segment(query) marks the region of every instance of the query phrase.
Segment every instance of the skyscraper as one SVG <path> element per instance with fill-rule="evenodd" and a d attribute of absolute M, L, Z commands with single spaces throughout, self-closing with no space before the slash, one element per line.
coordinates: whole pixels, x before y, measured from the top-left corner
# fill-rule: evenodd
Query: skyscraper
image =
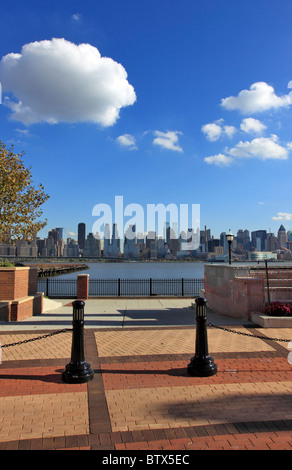
<path fill-rule="evenodd" d="M 83 250 L 85 248 L 86 232 L 86 227 L 85 223 L 79 223 L 78 226 L 78 242 L 79 248 Z"/>
<path fill-rule="evenodd" d="M 286 246 L 284 245 L 286 244 L 288 239 L 286 230 L 285 229 L 283 225 L 281 225 L 278 231 L 278 247 L 280 250 L 282 246 Z"/>

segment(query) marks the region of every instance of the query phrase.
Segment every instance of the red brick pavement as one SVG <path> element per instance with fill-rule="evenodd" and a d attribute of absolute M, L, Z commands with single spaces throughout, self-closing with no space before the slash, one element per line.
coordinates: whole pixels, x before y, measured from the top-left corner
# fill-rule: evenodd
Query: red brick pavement
<path fill-rule="evenodd" d="M 207 378 L 196 378 L 188 376 L 186 367 L 189 360 L 189 354 L 163 354 L 152 356 L 99 356 L 93 330 L 87 330 L 85 334 L 86 346 L 86 357 L 95 371 L 94 380 L 86 384 L 67 384 L 62 381 L 61 374 L 68 361 L 68 357 L 43 360 L 4 360 L 0 367 L 0 450 L 99 450 L 106 452 L 129 451 L 179 451 L 186 453 L 198 450 L 292 450 L 292 404 L 291 399 L 292 367 L 287 360 L 287 348 L 275 342 L 269 342 L 270 350 L 222 353 L 212 354 L 218 368 L 217 374 Z M 37 356 L 38 342 L 34 342 Z M 62 342 L 62 335 L 58 335 L 58 341 Z M 259 334 L 259 330 L 254 329 L 254 335 Z"/>

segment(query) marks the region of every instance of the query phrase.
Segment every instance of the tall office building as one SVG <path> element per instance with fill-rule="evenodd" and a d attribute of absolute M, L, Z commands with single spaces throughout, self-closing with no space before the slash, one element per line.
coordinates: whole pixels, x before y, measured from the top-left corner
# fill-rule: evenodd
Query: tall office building
<path fill-rule="evenodd" d="M 283 225 L 281 225 L 278 231 L 278 247 L 280 250 L 283 245 L 284 247 L 288 240 L 287 233 Z"/>
<path fill-rule="evenodd" d="M 78 226 L 78 242 L 79 248 L 83 250 L 85 248 L 86 232 L 86 227 L 85 223 L 79 223 Z"/>
<path fill-rule="evenodd" d="M 266 230 L 256 230 L 258 231 L 251 232 L 251 240 L 252 244 L 257 251 L 265 251 L 266 249 L 266 243 L 267 235 Z"/>

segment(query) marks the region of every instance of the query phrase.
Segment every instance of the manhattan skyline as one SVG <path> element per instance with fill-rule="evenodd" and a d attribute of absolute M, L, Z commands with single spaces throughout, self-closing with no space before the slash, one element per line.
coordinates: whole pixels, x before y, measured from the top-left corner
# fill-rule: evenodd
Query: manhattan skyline
<path fill-rule="evenodd" d="M 171 0 L 131 2 L 132 0 L 86 3 L 52 0 L 48 6 L 32 0 L 25 2 L 17 1 L 1 8 L 0 81 L 1 85 L 0 118 L 1 140 L 18 152 L 25 151 L 24 163 L 31 167 L 34 183 L 43 183 L 50 198 L 43 207 L 43 218 L 47 218 L 48 224 L 38 236 L 43 237 L 54 227 L 64 227 L 64 238 L 77 238 L 77 225 L 82 220 L 90 232 L 96 218 L 92 213 L 96 203 L 113 206 L 115 194 L 123 194 L 125 205 L 135 203 L 144 207 L 148 204 L 200 204 L 200 227 L 211 227 L 215 238 L 230 229 L 235 235 L 238 228 L 276 233 L 282 223 L 287 231 L 292 230 L 291 185 L 291 155 L 292 71 L 288 56 L 292 43 L 290 21 L 292 13 L 291 0 L 282 0 L 280 6 L 271 0 L 263 0 L 191 2 L 184 0 L 178 3 Z"/>

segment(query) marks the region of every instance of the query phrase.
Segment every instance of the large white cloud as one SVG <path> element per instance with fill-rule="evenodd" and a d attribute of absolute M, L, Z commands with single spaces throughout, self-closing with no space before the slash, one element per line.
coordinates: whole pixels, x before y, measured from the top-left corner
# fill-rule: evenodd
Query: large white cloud
<path fill-rule="evenodd" d="M 250 86 L 250 90 L 241 90 L 237 96 L 231 96 L 221 100 L 221 106 L 228 110 L 238 110 L 244 114 L 251 114 L 266 111 L 270 109 L 275 109 L 292 105 L 292 93 L 281 96 L 277 96 L 273 87 L 264 82 L 256 82 Z"/>
<path fill-rule="evenodd" d="M 3 57 L 0 63 L 0 79 L 4 91 L 14 94 L 14 99 L 6 99 L 5 103 L 12 111 L 11 118 L 26 125 L 44 121 L 49 123 L 64 122 L 90 122 L 97 123 L 103 126 L 112 126 L 118 118 L 121 108 L 135 103 L 136 96 L 133 86 L 128 83 L 126 70 L 122 65 L 107 57 L 102 57 L 97 48 L 89 44 L 75 44 L 63 39 L 53 38 L 55 39 L 30 43 L 23 46 L 20 54 L 11 53 Z"/>

